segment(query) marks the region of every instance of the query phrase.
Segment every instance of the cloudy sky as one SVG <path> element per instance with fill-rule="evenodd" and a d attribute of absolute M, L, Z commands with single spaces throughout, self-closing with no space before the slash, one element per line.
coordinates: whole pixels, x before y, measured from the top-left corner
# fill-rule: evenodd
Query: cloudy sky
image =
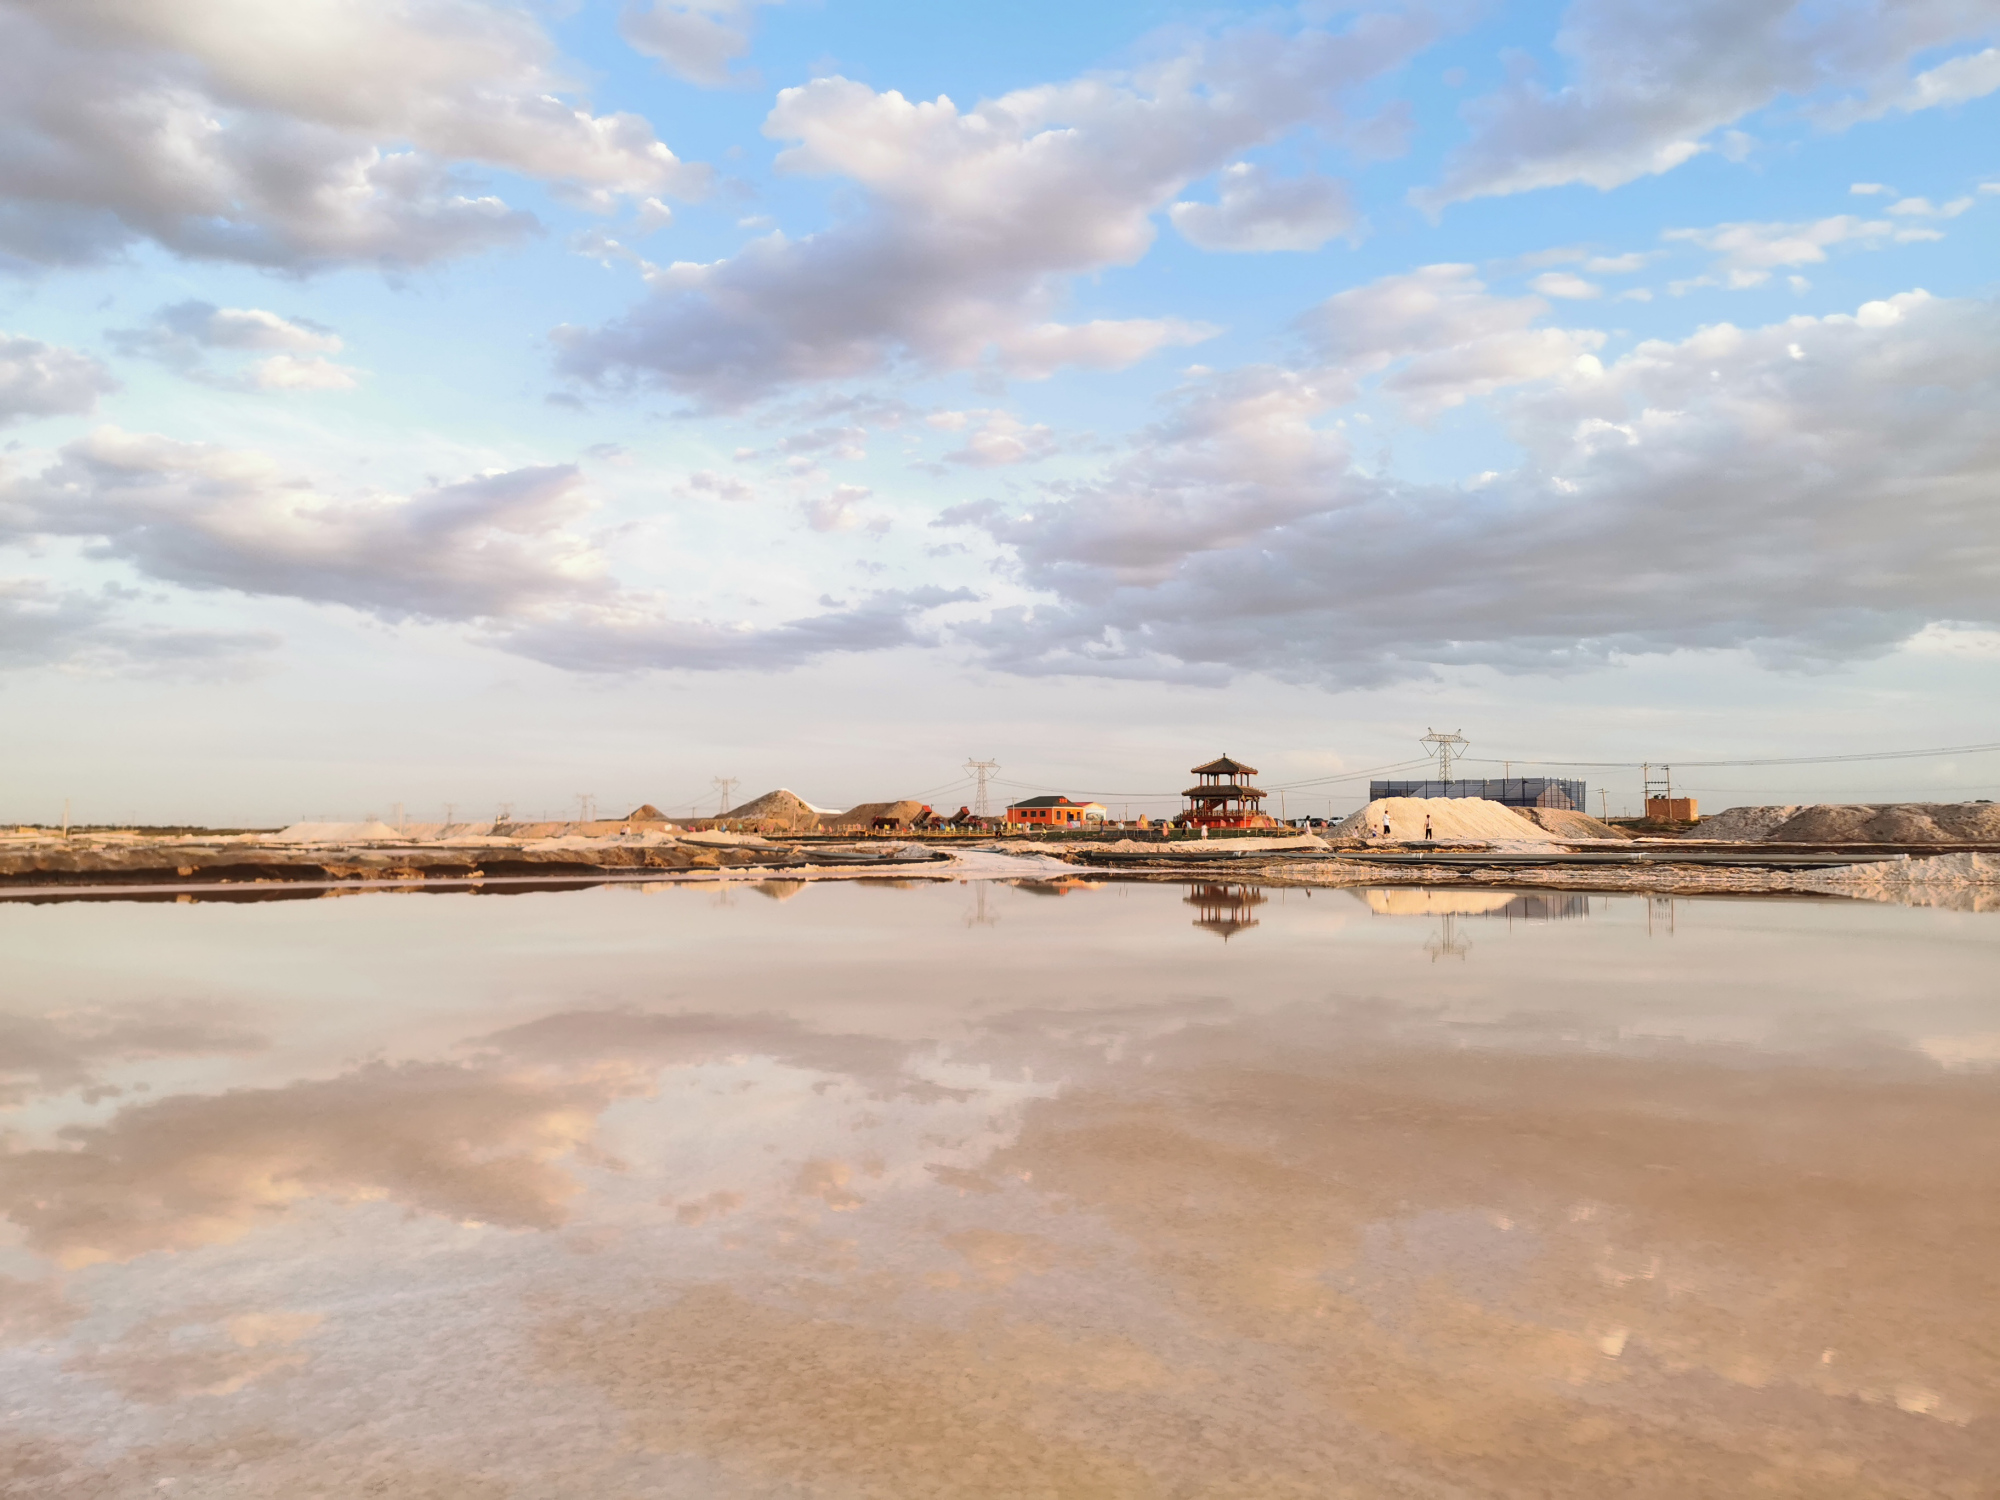
<path fill-rule="evenodd" d="M 1463 729 L 1483 772 L 1577 769 L 1617 807 L 1637 798 L 1640 760 L 1669 761 L 1704 802 L 2000 795 L 2000 755 L 1792 766 L 1722 764 L 2000 741 L 2000 4 L 1993 0 L 1596 0 L 1259 7 L 676 0 L 518 5 L 455 0 L 0 0 L 0 817 L 274 822 L 310 815 L 536 812 L 652 801 L 672 810 L 783 784 L 824 805 L 915 793 L 957 806 L 967 757 L 998 759 L 1006 793 L 1054 789 L 1158 811 L 1195 761 L 1228 749 L 1306 812 L 1357 805 L 1356 771 L 1412 760 L 1426 727 Z"/>

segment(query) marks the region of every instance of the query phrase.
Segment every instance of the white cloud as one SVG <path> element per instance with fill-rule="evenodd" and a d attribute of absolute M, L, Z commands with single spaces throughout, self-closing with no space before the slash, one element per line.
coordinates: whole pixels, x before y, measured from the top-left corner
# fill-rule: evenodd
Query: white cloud
<path fill-rule="evenodd" d="M 1589 273 L 1607 275 L 1628 274 L 1643 270 L 1652 258 L 1648 252 L 1629 252 L 1618 256 L 1596 256 L 1586 259 L 1583 263 L 1584 269 Z"/>
<path fill-rule="evenodd" d="M 1893 189 L 1885 184 L 1868 182 L 1856 182 L 1850 186 L 1849 193 L 1859 196 L 1876 196 L 1893 195 Z"/>
<path fill-rule="evenodd" d="M 929 610 L 973 596 L 939 589 L 879 592 L 849 606 L 823 600 L 821 612 L 769 625 L 687 618 L 662 592 L 618 586 L 595 539 L 576 528 L 590 507 L 575 467 L 553 466 L 487 474 L 408 495 L 331 496 L 259 454 L 104 428 L 68 445 L 37 475 L 0 477 L 0 543 L 76 537 L 94 557 L 123 561 L 148 578 L 197 590 L 225 590 L 350 607 L 393 621 L 416 619 L 472 624 L 479 641 L 569 670 L 787 668 L 826 652 L 884 649 L 926 641 L 919 621 Z M 28 582 L 0 601 L 0 656 L 22 665 L 69 661 L 86 665 L 235 656 L 270 645 L 269 637 L 127 629 L 89 598 Z M 826 499 L 833 527 L 884 528 L 887 518 L 863 518 L 855 508 L 869 491 L 844 485 Z"/>
<path fill-rule="evenodd" d="M 962 446 L 945 454 L 943 462 L 978 468 L 1000 467 L 1036 461 L 1054 452 L 1058 443 L 1053 432 L 1046 424 L 1028 424 L 1003 409 L 982 412 L 949 414 L 960 419 L 979 417 L 983 419 L 967 436 Z"/>
<path fill-rule="evenodd" d="M 629 5 L 620 17 L 620 32 L 634 48 L 659 60 L 684 80 L 712 87 L 754 81 L 755 75 L 732 74 L 732 65 L 748 53 L 757 8 L 779 0 L 655 0 L 646 10 Z"/>
<path fill-rule="evenodd" d="M 1414 415 L 1427 417 L 1504 386 L 1570 372 L 1591 373 L 1604 336 L 1596 331 L 1531 327 L 1550 307 L 1539 297 L 1503 298 L 1490 294 L 1469 265 L 1441 264 L 1382 279 L 1331 297 L 1299 319 L 1310 346 L 1334 368 L 1320 373 L 1321 382 L 1334 385 L 1388 369 L 1380 388 L 1402 399 Z"/>
<path fill-rule="evenodd" d="M 868 652 L 937 644 L 938 632 L 923 621 L 932 610 L 975 598 L 964 589 L 920 588 L 878 591 L 848 604 L 824 598 L 822 612 L 763 627 L 675 617 L 664 601 L 637 596 L 579 607 L 555 619 L 531 621 L 494 634 L 494 645 L 565 670 L 594 673 L 621 673 L 651 670 L 784 670 L 832 653 Z"/>
<path fill-rule="evenodd" d="M 1906 197 L 1889 206 L 1887 213 L 1901 216 L 1954 218 L 1973 206 L 1974 199 L 1968 195 L 1948 202 L 1941 206 L 1934 206 L 1926 197 Z"/>
<path fill-rule="evenodd" d="M 1198 248 L 1210 251 L 1252 252 L 1317 250 L 1331 238 L 1352 231 L 1357 218 L 1344 184 L 1316 175 L 1287 179 L 1274 178 L 1253 163 L 1236 163 L 1220 173 L 1217 203 L 1175 202 L 1168 213 L 1176 231 Z"/>
<path fill-rule="evenodd" d="M 856 529 L 864 523 L 857 506 L 872 496 L 872 489 L 858 485 L 840 484 L 828 495 L 801 502 L 800 510 L 811 529 L 817 532 L 836 532 Z"/>
<path fill-rule="evenodd" d="M 567 526 L 587 510 L 578 472 L 568 465 L 487 475 L 408 496 L 377 494 L 346 498 L 325 495 L 263 455 L 106 427 L 66 445 L 42 474 L 9 479 L 0 490 L 0 536 L 66 536 L 90 539 L 98 556 L 122 559 L 150 577 L 196 589 L 222 589 L 347 605 L 391 618 L 471 619 L 507 614 L 604 590 L 603 557 Z"/>
<path fill-rule="evenodd" d="M 325 391 L 355 389 L 358 371 L 354 367 L 337 364 L 322 357 L 301 358 L 293 355 L 277 355 L 254 364 L 249 375 L 258 389 Z"/>
<path fill-rule="evenodd" d="M 1943 46 L 1986 36 L 1996 28 L 1991 5 L 1953 0 L 1863 0 L 1854 4 L 1814 7 L 1792 0 L 1573 0 L 1555 40 L 1570 79 L 1553 90 L 1532 77 L 1519 80 L 1467 106 L 1473 136 L 1449 163 L 1440 187 L 1413 196 L 1432 211 L 1452 202 L 1578 182 L 1605 189 L 1672 169 L 1710 148 L 1713 134 L 1782 97 L 1834 96 L 1845 101 L 1820 112 L 1830 126 L 1882 112 L 1951 103 L 2000 85 L 1992 52 L 1956 59 L 1911 78 L 1911 59 Z"/>
<path fill-rule="evenodd" d="M 1980 52 L 1951 59 L 1910 79 L 1907 85 L 1878 96 L 1860 112 L 1866 117 L 1878 116 L 1893 110 L 1911 112 L 1927 108 L 1960 104 L 2000 89 L 2000 48 L 1990 47 Z"/>
<path fill-rule="evenodd" d="M 275 9 L 256 0 L 184 0 L 165 6 L 128 0 L 13 0 L 0 19 L 0 252 L 34 264 L 98 262 L 145 238 L 183 255 L 301 270 L 344 263 L 414 265 L 481 248 L 531 230 L 535 221 L 461 175 L 463 164 L 522 172 L 576 201 L 606 208 L 622 196 L 698 193 L 706 174 L 679 161 L 635 114 L 596 115 L 559 97 L 566 90 L 548 38 L 525 10 L 461 0 L 301 0 Z"/>
<path fill-rule="evenodd" d="M 1362 16 L 1344 34 L 1240 32 L 1202 42 L 1129 76 L 1096 76 L 1019 90 L 963 110 L 948 97 L 919 102 L 836 76 L 781 91 L 764 131 L 789 144 L 778 159 L 782 171 L 845 179 L 862 195 L 863 211 L 801 240 L 773 232 L 726 259 L 657 269 L 647 301 L 604 328 L 558 330 L 565 369 L 584 380 L 656 382 L 718 406 L 756 400 L 794 383 L 878 374 L 903 362 L 946 370 L 989 362 L 1005 372 L 1033 378 L 1069 364 L 1111 369 L 1211 331 L 1170 317 L 1055 321 L 1072 277 L 1138 260 L 1154 241 L 1154 218 L 1184 187 L 1303 122 L 1334 117 L 1339 92 L 1401 62 L 1434 33 L 1427 16 Z"/>
<path fill-rule="evenodd" d="M 0 426 L 35 417 L 82 414 L 93 410 L 98 397 L 117 388 L 117 382 L 99 362 L 81 352 L 0 331 Z"/>
<path fill-rule="evenodd" d="M 1766 283 L 1773 268 L 1826 262 L 1828 247 L 1850 243 L 1873 245 L 1897 236 L 1895 226 L 1884 220 L 1863 220 L 1850 215 L 1839 215 L 1809 223 L 1729 223 L 1703 228 L 1671 229 L 1662 234 L 1664 240 L 1691 243 L 1719 254 L 1714 269 L 1722 284 L 1736 290 Z M 1675 291 L 1699 284 L 1719 284 L 1713 276 L 1674 284 Z"/>
<path fill-rule="evenodd" d="M 1987 499 L 2000 487 L 2000 434 L 1989 417 L 2000 396 L 2000 304 L 1937 300 L 1917 292 L 1866 304 L 1851 315 L 1792 318 L 1758 329 L 1711 326 L 1682 341 L 1646 341 L 1591 381 L 1558 380 L 1519 389 L 1499 408 L 1526 456 L 1521 466 L 1472 490 L 1404 483 L 1358 471 L 1306 405 L 1295 410 L 1284 444 L 1266 445 L 1235 425 L 1230 460 L 1218 465 L 1214 433 L 1170 422 L 1147 432 L 1096 482 L 1047 490 L 1025 515 L 969 506 L 951 520 L 980 527 L 1014 551 L 1024 580 L 1053 601 L 959 629 L 1015 671 L 1181 676 L 1262 669 L 1290 679 L 1352 684 L 1397 679 L 1452 662 L 1538 672 L 1629 653 L 1744 647 L 1775 663 L 1821 663 L 1886 650 L 1937 620 L 1985 630 L 2000 622 L 2000 523 Z M 1297 390 L 1298 376 L 1264 370 L 1212 378 L 1217 384 Z"/>
<path fill-rule="evenodd" d="M 236 674 L 279 644 L 269 633 L 213 631 L 130 623 L 120 616 L 116 591 L 95 592 L 59 588 L 45 579 L 0 577 L 0 671 L 52 667 L 95 674 L 108 673 L 205 677 Z"/>
<path fill-rule="evenodd" d="M 704 469 L 691 474 L 683 487 L 685 491 L 709 496 L 715 499 L 732 503 L 753 502 L 757 497 L 755 489 L 746 482 L 731 476 Z"/>
<path fill-rule="evenodd" d="M 1600 297 L 1604 291 L 1600 286 L 1572 273 L 1551 271 L 1535 277 L 1530 284 L 1541 295 L 1570 300 L 1590 300 Z"/>
<path fill-rule="evenodd" d="M 315 391 L 353 389 L 359 371 L 323 357 L 344 348 L 339 336 L 315 322 L 288 319 L 263 309 L 223 308 L 197 299 L 161 308 L 151 324 L 136 328 L 108 330 L 107 338 L 121 354 L 154 359 L 205 383 L 232 389 Z M 204 362 L 207 351 L 241 352 L 282 351 L 227 374 L 216 375 Z"/>

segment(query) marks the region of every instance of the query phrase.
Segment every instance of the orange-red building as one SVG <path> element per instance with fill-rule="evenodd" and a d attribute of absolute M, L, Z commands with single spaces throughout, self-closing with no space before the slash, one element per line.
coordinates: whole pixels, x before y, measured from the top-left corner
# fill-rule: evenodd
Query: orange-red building
<path fill-rule="evenodd" d="M 1042 796 L 1011 804 L 1006 810 L 1006 821 L 1011 824 L 1045 827 L 1081 827 L 1090 822 L 1101 822 L 1107 817 L 1107 808 L 1095 802 L 1073 802 L 1065 796 Z"/>

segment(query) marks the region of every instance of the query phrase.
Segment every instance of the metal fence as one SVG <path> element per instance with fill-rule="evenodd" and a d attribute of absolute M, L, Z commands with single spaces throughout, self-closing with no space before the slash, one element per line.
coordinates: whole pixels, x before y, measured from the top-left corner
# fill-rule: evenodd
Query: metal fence
<path fill-rule="evenodd" d="M 1535 777 L 1520 778 L 1431 780 L 1427 781 L 1370 781 L 1369 800 L 1396 797 L 1443 798 L 1482 798 L 1509 806 L 1586 810 L 1587 788 L 1582 780 Z"/>

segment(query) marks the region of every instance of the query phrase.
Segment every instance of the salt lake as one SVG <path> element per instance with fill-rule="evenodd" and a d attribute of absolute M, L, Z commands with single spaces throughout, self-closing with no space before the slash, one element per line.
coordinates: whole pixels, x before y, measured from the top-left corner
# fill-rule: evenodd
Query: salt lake
<path fill-rule="evenodd" d="M 1853 901 L 1298 889 L 1037 879 L 639 885 L 218 900 L 0 900 L 0 1411 L 0 1492 L 11 1495 L 556 1497 L 1987 1496 L 2000 1454 L 2000 915 Z"/>

